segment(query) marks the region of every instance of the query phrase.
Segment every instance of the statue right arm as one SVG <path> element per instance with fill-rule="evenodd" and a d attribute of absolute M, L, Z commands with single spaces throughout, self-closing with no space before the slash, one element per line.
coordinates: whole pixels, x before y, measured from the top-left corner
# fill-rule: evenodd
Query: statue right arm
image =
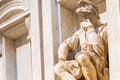
<path fill-rule="evenodd" d="M 73 51 L 78 47 L 79 43 L 79 36 L 75 34 L 73 36 L 65 40 L 60 46 L 58 50 L 58 57 L 59 61 L 62 61 L 60 60 L 65 61 L 69 52 Z"/>

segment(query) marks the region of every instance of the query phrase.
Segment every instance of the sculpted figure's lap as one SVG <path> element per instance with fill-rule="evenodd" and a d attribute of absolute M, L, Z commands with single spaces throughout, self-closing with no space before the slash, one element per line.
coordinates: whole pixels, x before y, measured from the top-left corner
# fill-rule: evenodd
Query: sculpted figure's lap
<path fill-rule="evenodd" d="M 58 77 L 60 80 L 77 80 L 74 75 L 73 75 L 67 71 L 65 69 L 65 64 L 67 63 L 63 62 L 59 62 L 61 63 L 57 63 L 54 67 L 55 68 L 53 68 L 55 73 Z"/>
<path fill-rule="evenodd" d="M 79 78 L 77 79 L 74 75 L 70 73 L 71 72 L 66 69 L 67 65 L 67 61 L 65 62 L 60 62 L 55 65 L 53 69 L 54 69 L 55 74 L 57 75 L 60 80 L 80 80 L 78 79 L 82 80 L 81 78 L 83 74 L 84 77 L 85 75 L 85 79 L 88 80 L 97 80 L 95 67 L 94 66 L 92 62 L 91 61 L 89 56 L 85 54 L 79 54 L 76 58 L 77 60 L 80 65 L 79 67 L 82 68 L 79 70 L 81 70 L 79 74 L 80 74 Z"/>

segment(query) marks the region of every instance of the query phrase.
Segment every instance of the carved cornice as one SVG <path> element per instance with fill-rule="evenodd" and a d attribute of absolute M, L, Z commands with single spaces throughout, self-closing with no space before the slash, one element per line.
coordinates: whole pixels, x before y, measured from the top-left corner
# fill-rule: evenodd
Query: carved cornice
<path fill-rule="evenodd" d="M 29 15 L 30 15 L 30 10 L 26 10 L 28 11 L 25 11 L 20 14 L 13 17 L 9 20 L 5 21 L 7 22 L 2 23 L 0 27 L 0 31 L 4 31 L 4 30 L 8 29 L 14 25 L 26 19 L 24 18 Z"/>
<path fill-rule="evenodd" d="M 9 20 L 5 21 L 7 22 L 2 23 L 0 27 L 0 31 L 3 37 L 4 36 L 8 38 L 13 39 L 13 40 L 18 38 L 24 35 L 24 34 L 28 34 L 29 33 L 27 29 L 27 27 L 25 23 L 25 18 L 29 16 L 30 16 L 30 11 L 31 10 L 25 11 L 20 14 L 13 17 Z"/>
<path fill-rule="evenodd" d="M 0 25 L 1 23 L 0 27 L 0 31 L 2 31 L 11 26 L 12 23 L 12 25 L 18 23 L 20 21 L 26 19 L 24 17 L 30 14 L 30 5 L 28 3 L 21 1 L 12 1 L 6 4 L 0 8 L 0 21 L 1 19 L 0 23 L 1 21 Z M 14 14 L 10 14 L 10 12 L 16 13 Z M 7 19 L 5 18 L 8 18 L 5 16 L 9 16 L 9 18 Z M 7 20 L 5 21 L 4 22 L 5 19 Z M 17 11 L 20 10 L 19 12 Z"/>
<path fill-rule="evenodd" d="M 6 4 L 0 8 L 0 15 L 1 13 L 0 18 L 1 18 L 6 14 L 11 11 L 16 9 L 20 9 L 24 11 L 30 9 L 30 5 L 28 3 L 21 1 L 12 1 Z"/>

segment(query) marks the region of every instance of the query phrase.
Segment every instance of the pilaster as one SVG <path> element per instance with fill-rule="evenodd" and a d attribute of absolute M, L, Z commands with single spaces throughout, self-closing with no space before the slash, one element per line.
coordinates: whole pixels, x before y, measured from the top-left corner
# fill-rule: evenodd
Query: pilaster
<path fill-rule="evenodd" d="M 30 13 L 31 17 L 31 24 L 30 28 L 31 26 L 30 30 L 31 34 L 30 33 L 31 39 L 31 45 L 32 59 L 32 80 L 44 80 L 43 77 L 43 61 L 42 57 L 43 53 L 43 47 L 42 42 L 43 44 L 42 39 L 42 22 L 41 18 L 42 20 L 42 16 L 41 9 L 42 9 L 41 4 L 41 0 L 31 0 L 31 15 Z"/>
<path fill-rule="evenodd" d="M 42 0 L 42 16 L 43 32 L 43 38 L 44 54 L 44 80 L 55 80 L 54 76 L 53 67 L 56 61 L 57 61 L 57 57 L 58 43 L 59 43 L 58 40 L 59 35 L 57 22 L 57 13 L 56 9 L 57 11 L 57 6 L 55 1 L 57 0 Z"/>
<path fill-rule="evenodd" d="M 110 0 L 106 0 L 107 8 L 108 26 L 108 35 L 109 49 L 109 64 L 110 70 L 109 68 L 110 72 L 110 80 L 119 80 L 120 78 L 120 61 L 119 63 L 120 59 L 120 21 L 119 23 L 120 19 L 120 6 L 119 8 L 120 4 L 119 5 L 120 1 L 120 0 L 114 0 L 116 1 Z"/>

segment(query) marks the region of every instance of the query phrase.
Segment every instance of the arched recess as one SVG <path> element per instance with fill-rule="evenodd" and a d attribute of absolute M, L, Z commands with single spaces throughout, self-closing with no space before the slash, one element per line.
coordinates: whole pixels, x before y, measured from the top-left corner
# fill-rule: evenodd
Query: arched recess
<path fill-rule="evenodd" d="M 26 11 L 30 9 L 30 5 L 28 3 L 21 1 L 12 1 L 6 4 L 2 7 L 0 9 L 0 15 L 1 13 L 0 18 L 0 23 L 2 23 L 8 20 L 14 16 L 15 16 L 21 13 L 22 12 Z"/>

